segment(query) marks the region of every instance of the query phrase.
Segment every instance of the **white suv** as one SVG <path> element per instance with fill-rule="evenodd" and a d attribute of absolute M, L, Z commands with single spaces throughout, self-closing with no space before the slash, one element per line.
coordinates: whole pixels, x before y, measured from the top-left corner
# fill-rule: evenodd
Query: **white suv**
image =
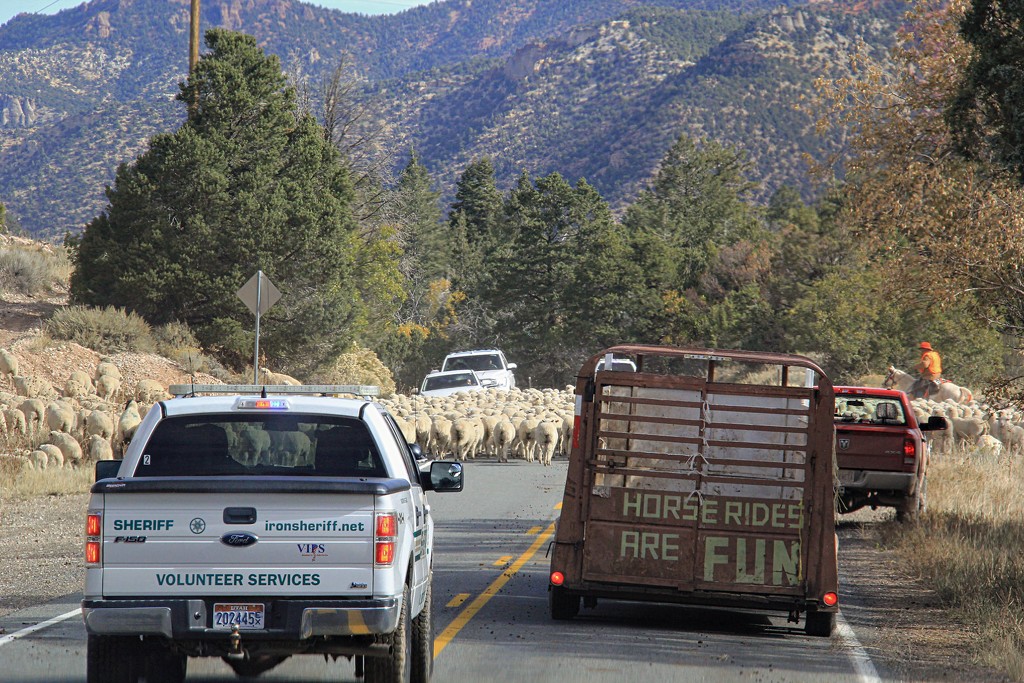
<path fill-rule="evenodd" d="M 512 389 L 516 386 L 515 377 L 513 372 L 518 366 L 514 363 L 508 363 L 503 352 L 496 349 L 462 351 L 449 354 L 445 357 L 441 372 L 456 370 L 474 370 L 485 388 Z"/>

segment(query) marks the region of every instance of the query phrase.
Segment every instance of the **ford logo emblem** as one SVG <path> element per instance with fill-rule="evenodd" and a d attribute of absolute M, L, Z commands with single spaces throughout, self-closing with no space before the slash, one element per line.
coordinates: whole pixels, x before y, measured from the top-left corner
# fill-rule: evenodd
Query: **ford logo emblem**
<path fill-rule="evenodd" d="M 249 546 L 254 544 L 258 541 L 258 537 L 252 534 L 244 532 L 236 532 L 222 535 L 221 542 L 228 546 L 241 547 Z"/>

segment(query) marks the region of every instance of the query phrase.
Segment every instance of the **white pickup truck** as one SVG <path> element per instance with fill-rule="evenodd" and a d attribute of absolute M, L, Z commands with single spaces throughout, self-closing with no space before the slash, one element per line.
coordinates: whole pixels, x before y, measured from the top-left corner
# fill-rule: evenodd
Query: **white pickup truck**
<path fill-rule="evenodd" d="M 371 394 L 372 387 L 177 385 L 170 392 L 189 395 L 157 403 L 145 416 L 122 461 L 100 461 L 87 512 L 85 596 L 81 606 L 88 635 L 87 676 L 89 683 L 184 681 L 188 657 L 221 657 L 240 676 L 256 676 L 295 654 L 354 657 L 356 674 L 369 682 L 429 682 L 433 658 L 431 599 L 433 523 L 425 491 L 461 491 L 464 475 L 459 463 L 418 461 L 419 449 L 406 443 L 389 412 L 372 400 L 332 397 L 337 393 Z"/>

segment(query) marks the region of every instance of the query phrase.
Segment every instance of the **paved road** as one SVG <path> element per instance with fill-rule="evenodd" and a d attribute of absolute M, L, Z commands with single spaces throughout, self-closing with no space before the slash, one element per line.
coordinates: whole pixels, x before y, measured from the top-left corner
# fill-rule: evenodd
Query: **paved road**
<path fill-rule="evenodd" d="M 868 660 L 853 636 L 871 639 L 869 620 L 858 626 L 857 592 L 843 594 L 846 619 L 854 628 L 844 626 L 833 639 L 811 638 L 780 617 L 603 601 L 570 623 L 550 620 L 546 602 L 547 548 L 561 496 L 566 464 L 563 460 L 548 468 L 522 462 L 503 464 L 483 461 L 468 464 L 467 490 L 460 494 L 431 494 L 437 530 L 434 597 L 436 618 L 435 681 L 475 681 L 619 683 L 641 675 L 643 681 L 816 681 L 869 683 L 891 677 Z M 0 680 L 11 683 L 85 681 L 85 633 L 78 614 L 26 634 L 25 629 L 76 610 L 81 595 L 74 594 L 61 601 L 24 610 L 0 619 L 7 636 L 0 639 Z M 258 679 L 270 683 L 285 681 L 354 681 L 353 666 L 344 659 L 332 663 L 316 657 L 295 657 Z M 188 680 L 209 683 L 238 680 L 220 660 L 190 660 Z"/>

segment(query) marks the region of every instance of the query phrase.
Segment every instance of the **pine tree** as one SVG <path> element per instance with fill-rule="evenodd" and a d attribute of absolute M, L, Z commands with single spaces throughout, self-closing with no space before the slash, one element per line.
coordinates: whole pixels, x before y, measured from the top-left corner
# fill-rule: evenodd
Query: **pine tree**
<path fill-rule="evenodd" d="M 628 246 L 602 197 L 582 179 L 574 188 L 557 173 L 536 179 L 533 183 L 523 173 L 505 203 L 502 233 L 509 247 L 496 252 L 493 274 L 486 296 L 490 312 L 496 320 L 496 338 L 509 354 L 521 360 L 522 374 L 547 387 L 571 381 L 584 357 L 610 343 L 621 341 L 620 335 L 629 315 L 626 303 L 636 294 L 629 287 L 642 282 L 628 258 Z"/>
<path fill-rule="evenodd" d="M 409 161 L 400 174 L 397 188 L 398 204 L 404 223 L 406 266 L 412 280 L 413 289 L 425 287 L 432 281 L 448 277 L 450 273 L 451 249 L 446 229 L 443 224 L 440 203 L 440 193 L 433 188 L 433 181 L 414 150 Z"/>
<path fill-rule="evenodd" d="M 187 323 L 204 346 L 239 366 L 251 358 L 253 319 L 234 292 L 261 268 L 284 296 L 262 319 L 260 348 L 275 365 L 300 372 L 344 350 L 366 321 L 357 287 L 355 264 L 362 246 L 348 208 L 353 193 L 345 169 L 314 118 L 298 112 L 294 89 L 287 87 L 276 57 L 265 55 L 251 36 L 215 29 L 205 34 L 208 50 L 177 98 L 189 106 L 187 120 L 176 132 L 154 136 L 136 162 L 119 167 L 114 185 L 107 190 L 108 208 L 87 226 L 79 241 L 71 287 L 72 300 L 80 304 L 124 306 L 155 325 L 175 320 Z"/>

